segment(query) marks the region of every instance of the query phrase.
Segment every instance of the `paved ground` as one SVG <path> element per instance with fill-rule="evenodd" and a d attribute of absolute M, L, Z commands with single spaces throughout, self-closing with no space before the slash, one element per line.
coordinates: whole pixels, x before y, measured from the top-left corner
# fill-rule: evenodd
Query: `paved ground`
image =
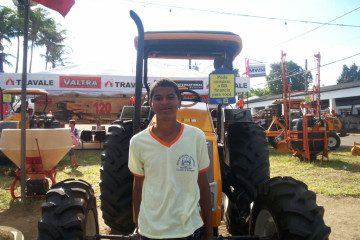
<path fill-rule="evenodd" d="M 360 143 L 360 134 L 349 134 L 349 136 L 343 137 L 341 137 L 341 146 L 352 146 L 355 140 L 358 143 Z"/>

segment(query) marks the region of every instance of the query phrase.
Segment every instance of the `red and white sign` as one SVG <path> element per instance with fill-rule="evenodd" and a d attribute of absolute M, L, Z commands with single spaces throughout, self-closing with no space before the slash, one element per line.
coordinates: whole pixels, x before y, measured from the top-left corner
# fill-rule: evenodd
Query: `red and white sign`
<path fill-rule="evenodd" d="M 85 76 L 87 77 L 77 76 L 60 76 L 59 79 L 60 88 L 83 88 L 87 89 L 91 88 L 100 89 L 101 87 L 101 77 L 93 77 Z"/>
<path fill-rule="evenodd" d="M 6 80 L 6 85 L 14 85 L 15 83 L 13 79 L 12 78 L 8 78 L 8 80 Z"/>

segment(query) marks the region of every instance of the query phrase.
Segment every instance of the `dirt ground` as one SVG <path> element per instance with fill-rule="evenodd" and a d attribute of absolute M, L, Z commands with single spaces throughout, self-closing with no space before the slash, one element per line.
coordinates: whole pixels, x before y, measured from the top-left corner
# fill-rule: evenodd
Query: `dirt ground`
<path fill-rule="evenodd" d="M 317 204 L 325 207 L 325 214 L 324 218 L 327 225 L 331 227 L 332 232 L 330 236 L 330 240 L 346 239 L 349 240 L 360 240 L 360 233 L 359 229 L 360 219 L 360 198 L 347 197 L 337 198 L 322 196 L 317 196 Z M 37 228 L 37 224 L 41 216 L 41 203 L 33 203 L 25 208 L 21 206 L 12 207 L 10 210 L 0 210 L 0 226 L 9 226 L 20 230 L 24 235 L 26 240 L 36 240 L 38 235 Z M 100 209 L 98 209 L 99 213 L 100 234 L 109 234 L 109 229 L 103 222 Z M 225 235 L 227 234 L 223 225 L 220 229 L 220 234 Z"/>

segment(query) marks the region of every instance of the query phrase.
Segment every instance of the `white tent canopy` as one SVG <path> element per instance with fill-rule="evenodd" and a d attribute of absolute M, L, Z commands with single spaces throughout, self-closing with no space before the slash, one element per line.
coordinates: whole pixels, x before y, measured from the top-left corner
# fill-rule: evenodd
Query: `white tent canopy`
<path fill-rule="evenodd" d="M 135 69 L 131 70 L 131 67 L 105 65 L 95 62 L 82 65 L 78 64 L 43 72 L 33 73 L 27 74 L 27 87 L 44 89 L 48 91 L 50 95 L 61 95 L 73 93 L 96 97 L 99 96 L 133 95 L 135 91 Z M 201 94 L 208 94 L 209 78 L 208 73 L 203 73 L 192 69 L 188 69 L 184 67 L 178 67 L 157 63 L 149 65 L 148 81 L 149 85 L 161 78 L 169 78 L 177 82 L 178 85 L 185 86 Z M 3 89 L 21 88 L 21 74 L 11 73 L 0 73 L 0 87 Z M 246 92 L 250 90 L 250 83 L 249 78 L 236 78 L 236 92 Z M 145 92 L 145 87 L 142 91 Z"/>

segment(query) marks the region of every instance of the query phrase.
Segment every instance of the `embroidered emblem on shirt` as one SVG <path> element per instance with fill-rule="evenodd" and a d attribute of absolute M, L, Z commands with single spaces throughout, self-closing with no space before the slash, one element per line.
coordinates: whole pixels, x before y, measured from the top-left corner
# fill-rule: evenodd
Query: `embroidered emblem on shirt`
<path fill-rule="evenodd" d="M 187 154 L 184 154 L 179 157 L 177 161 L 177 171 L 181 171 L 194 172 L 195 170 L 195 162 L 193 158 Z"/>

